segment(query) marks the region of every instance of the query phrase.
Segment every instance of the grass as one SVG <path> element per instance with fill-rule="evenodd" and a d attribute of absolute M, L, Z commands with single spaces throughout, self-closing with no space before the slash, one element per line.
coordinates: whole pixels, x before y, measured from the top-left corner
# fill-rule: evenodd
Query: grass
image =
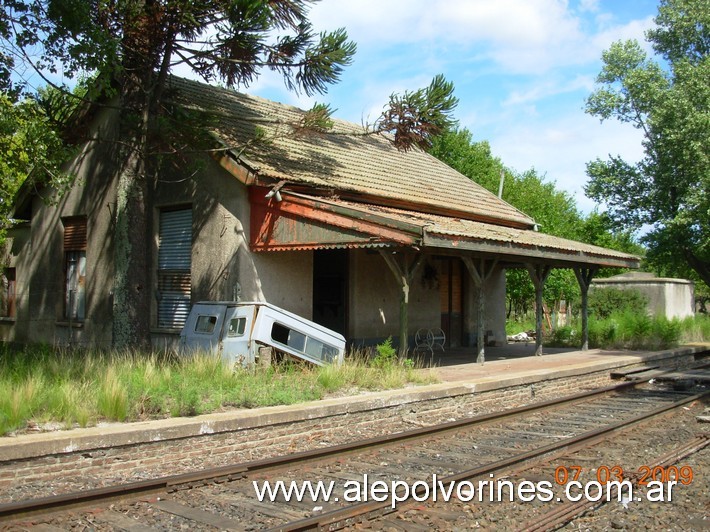
<path fill-rule="evenodd" d="M 58 350 L 47 347 L 32 347 L 17 351 L 0 345 L 0 435 L 23 429 L 30 424 L 57 423 L 65 427 L 94 425 L 102 421 L 129 421 L 179 416 L 191 416 L 231 408 L 248 408 L 295 403 L 320 399 L 329 394 L 397 388 L 412 384 L 424 384 L 437 381 L 432 373 L 409 361 L 389 360 L 375 364 L 362 353 L 352 353 L 342 365 L 319 367 L 290 363 L 264 368 L 230 368 L 217 357 L 200 355 L 185 359 L 172 358 L 164 355 L 139 353 L 112 353 Z"/>
<path fill-rule="evenodd" d="M 524 316 L 512 318 L 506 321 L 506 335 L 514 335 L 523 332 L 530 331 L 530 330 L 534 331 L 536 327 L 536 322 L 534 317 Z"/>
<path fill-rule="evenodd" d="M 694 317 L 681 320 L 662 317 L 651 317 L 645 314 L 626 311 L 613 314 L 605 319 L 589 318 L 589 348 L 651 350 L 665 349 L 688 343 L 710 342 L 710 317 L 699 314 Z M 558 328 L 547 338 L 546 345 L 563 346 L 578 346 L 581 340 L 581 325 L 579 321 L 571 326 Z"/>

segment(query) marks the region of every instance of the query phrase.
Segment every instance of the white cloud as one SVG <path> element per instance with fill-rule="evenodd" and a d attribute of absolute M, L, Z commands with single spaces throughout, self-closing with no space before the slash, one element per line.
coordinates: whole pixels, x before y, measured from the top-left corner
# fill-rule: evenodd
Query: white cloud
<path fill-rule="evenodd" d="M 318 28 L 323 29 L 344 26 L 365 55 L 383 48 L 397 46 L 409 46 L 446 48 L 449 53 L 448 61 L 469 57 L 475 61 L 485 58 L 507 72 L 542 72 L 560 65 L 575 64 L 588 59 L 589 37 L 581 30 L 581 19 L 572 12 L 565 0 L 429 0 L 404 0 L 344 2 L 324 0 L 312 9 L 312 19 Z M 594 50 L 591 57 L 597 58 L 599 54 Z"/>
<path fill-rule="evenodd" d="M 594 89 L 594 80 L 592 76 L 584 75 L 577 75 L 572 78 L 568 79 L 556 77 L 555 79 L 544 78 L 541 80 L 537 80 L 529 86 L 519 90 L 513 90 L 509 95 L 507 99 L 502 102 L 501 106 L 512 106 L 531 103 L 543 99 L 579 91 L 590 92 Z"/>
<path fill-rule="evenodd" d="M 647 50 L 651 50 L 651 45 L 645 42 L 645 32 L 654 26 L 653 17 L 650 16 L 639 20 L 635 20 L 623 25 L 617 25 L 603 28 L 602 30 L 593 36 L 593 47 L 601 51 L 608 48 L 614 41 L 635 39 L 644 46 Z"/>
<path fill-rule="evenodd" d="M 551 120 L 536 120 L 514 124 L 502 124 L 498 131 L 489 139 L 494 156 L 500 157 L 506 165 L 520 172 L 535 168 L 538 173 L 557 183 L 558 188 L 567 191 L 574 196 L 580 209 L 587 213 L 595 207 L 593 202 L 584 196 L 583 188 L 588 178 L 586 174 L 586 163 L 598 158 L 605 160 L 609 154 L 619 155 L 631 162 L 639 160 L 643 153 L 640 133 L 629 125 L 612 122 L 601 123 L 595 118 L 583 115 L 570 114 Z"/>
<path fill-rule="evenodd" d="M 579 10 L 582 12 L 586 12 L 595 13 L 599 11 L 599 0 L 581 0 Z"/>
<path fill-rule="evenodd" d="M 637 130 L 614 122 L 599 124 L 598 120 L 583 113 L 584 98 L 594 89 L 594 78 L 601 68 L 601 54 L 613 41 L 632 38 L 643 42 L 644 32 L 653 25 L 653 16 L 644 11 L 634 19 L 621 19 L 621 15 L 597 0 L 553 0 L 323 0 L 313 5 L 309 17 L 317 32 L 345 27 L 358 48 L 355 63 L 344 71 L 342 82 L 334 86 L 328 94 L 311 98 L 285 91 L 281 76 L 267 71 L 246 91 L 303 108 L 310 108 L 314 101 L 326 102 L 338 109 L 335 116 L 358 123 L 376 120 L 391 94 L 426 86 L 434 74 L 441 73 L 454 82 L 461 103 L 455 114 L 461 125 L 470 129 L 477 140 L 489 140 L 494 154 L 519 172 L 532 168 L 575 196 L 580 208 L 587 213 L 595 206 L 583 194 L 587 162 L 614 152 L 634 162 L 643 154 Z"/>
<path fill-rule="evenodd" d="M 338 0 L 324 0 L 314 6 L 310 17 L 319 31 L 344 26 L 350 37 L 358 44 L 361 56 L 357 60 L 367 61 L 371 53 L 384 54 L 386 49 L 397 55 L 407 53 L 395 47 L 413 47 L 420 61 L 430 53 L 439 52 L 441 62 L 476 62 L 488 60 L 507 73 L 542 73 L 558 67 L 583 64 L 599 59 L 602 50 L 615 40 L 631 38 L 643 40 L 644 31 L 652 25 L 652 16 L 622 24 L 599 10 L 598 0 L 582 0 L 578 12 L 573 11 L 566 0 L 495 0 L 364 0 L 345 2 Z M 596 13 L 596 22 L 590 28 L 583 16 L 590 12 Z"/>

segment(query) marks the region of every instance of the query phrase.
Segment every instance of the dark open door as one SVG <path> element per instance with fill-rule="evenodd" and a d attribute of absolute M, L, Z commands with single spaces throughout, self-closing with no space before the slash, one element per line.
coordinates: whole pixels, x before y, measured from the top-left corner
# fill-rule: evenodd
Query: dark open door
<path fill-rule="evenodd" d="M 440 264 L 441 268 L 440 273 L 440 293 L 441 327 L 446 335 L 446 341 L 447 347 L 458 347 L 462 345 L 463 311 L 463 287 L 462 264 L 458 258 L 442 258 Z"/>
<path fill-rule="evenodd" d="M 347 333 L 348 255 L 347 250 L 315 250 L 314 255 L 313 301 L 313 321 L 344 335 Z"/>

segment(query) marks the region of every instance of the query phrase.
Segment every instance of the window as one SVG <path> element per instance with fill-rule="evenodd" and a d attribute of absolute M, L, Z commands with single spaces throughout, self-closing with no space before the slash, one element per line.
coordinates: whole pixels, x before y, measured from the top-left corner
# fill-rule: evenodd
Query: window
<path fill-rule="evenodd" d="M 271 335 L 273 341 L 277 342 L 292 348 L 295 350 L 303 352 L 305 345 L 305 335 L 297 331 L 291 329 L 279 323 L 273 323 Z"/>
<path fill-rule="evenodd" d="M 192 240 L 192 210 L 187 209 L 164 211 L 160 212 L 159 231 L 158 276 L 158 327 L 177 329 L 183 327 L 189 313 L 191 298 L 191 262 Z"/>
<path fill-rule="evenodd" d="M 321 341 L 278 323 L 274 323 L 272 327 L 271 336 L 273 341 L 289 347 L 297 351 L 304 353 L 313 358 L 327 362 L 332 361 L 338 354 L 338 349 L 326 344 Z"/>
<path fill-rule="evenodd" d="M 15 268 L 6 268 L 0 278 L 0 317 L 11 318 L 16 318 L 15 297 Z"/>
<path fill-rule="evenodd" d="M 214 330 L 217 321 L 217 317 L 212 315 L 199 315 L 196 322 L 195 328 L 195 332 L 205 334 L 211 334 Z"/>
<path fill-rule="evenodd" d="M 308 355 L 319 360 L 330 362 L 337 356 L 338 350 L 334 347 L 328 345 L 312 337 L 308 337 L 305 352 Z"/>
<path fill-rule="evenodd" d="M 229 324 L 227 336 L 230 337 L 234 337 L 243 336 L 245 331 L 246 323 L 246 317 L 239 317 L 231 319 Z"/>
<path fill-rule="evenodd" d="M 64 312 L 63 316 L 65 319 L 81 321 L 85 319 L 86 311 L 86 262 L 87 230 L 86 217 L 63 218 L 64 234 L 63 240 L 64 254 Z"/>

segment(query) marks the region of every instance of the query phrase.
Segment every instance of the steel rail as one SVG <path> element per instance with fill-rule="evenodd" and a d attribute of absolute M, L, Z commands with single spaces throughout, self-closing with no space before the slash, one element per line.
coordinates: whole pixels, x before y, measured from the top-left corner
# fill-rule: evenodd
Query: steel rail
<path fill-rule="evenodd" d="M 0 504 L 0 522 L 25 516 L 78 507 L 102 501 L 110 501 L 134 496 L 174 490 L 180 486 L 207 482 L 219 479 L 239 478 L 256 471 L 280 467 L 306 461 L 313 461 L 373 447 L 386 445 L 460 429 L 474 425 L 493 422 L 564 404 L 568 404 L 630 388 L 643 384 L 645 380 L 631 380 L 622 383 L 528 405 L 440 424 L 328 447 L 323 449 L 315 449 L 282 456 L 224 466 L 186 473 L 57 495 Z"/>
<path fill-rule="evenodd" d="M 452 482 L 458 482 L 472 478 L 490 474 L 533 459 L 556 452 L 568 453 L 600 441 L 612 434 L 626 429 L 636 424 L 710 395 L 709 391 L 693 395 L 622 421 L 549 444 L 536 449 L 439 479 L 442 483 L 447 485 Z M 391 507 L 391 502 L 387 500 L 382 502 L 374 501 L 358 503 L 347 507 L 334 510 L 315 516 L 274 527 L 270 531 L 297 531 L 317 529 L 331 530 L 354 524 L 354 520 L 369 514 L 385 515 L 397 511 Z M 429 488 L 414 489 L 410 497 L 422 495 L 436 487 L 429 484 Z"/>
<path fill-rule="evenodd" d="M 520 532 L 535 532 L 548 530 L 566 524 L 576 517 L 590 510 L 595 510 L 602 506 L 609 501 L 603 500 L 594 502 L 583 499 L 575 503 L 570 502 L 545 514 L 537 519 L 525 524 Z M 678 448 L 658 458 L 647 466 L 652 469 L 671 465 L 680 460 L 697 452 L 710 444 L 710 435 L 705 434 L 697 437 Z M 629 474 L 628 479 L 637 487 L 639 479 Z M 618 499 L 618 488 L 609 494 Z"/>

